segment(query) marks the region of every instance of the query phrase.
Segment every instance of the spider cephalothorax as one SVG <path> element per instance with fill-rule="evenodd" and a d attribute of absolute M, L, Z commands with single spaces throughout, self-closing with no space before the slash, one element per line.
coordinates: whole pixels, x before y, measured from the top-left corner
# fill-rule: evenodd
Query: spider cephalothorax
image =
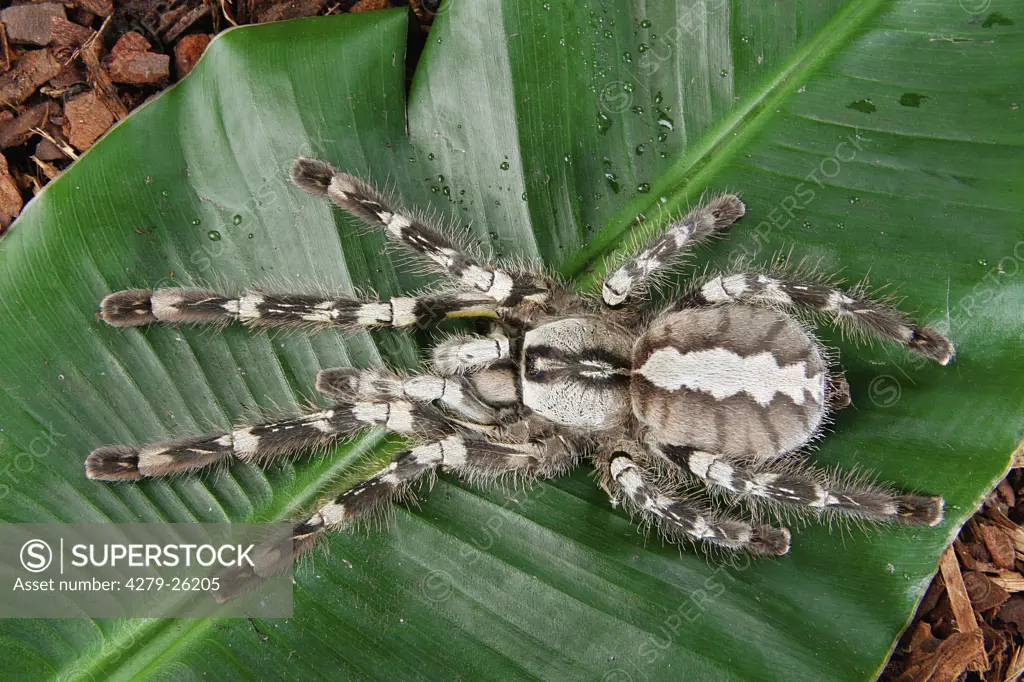
<path fill-rule="evenodd" d="M 450 317 L 482 316 L 495 320 L 489 335 L 450 337 L 432 348 L 432 373 L 408 376 L 382 369 L 331 368 L 318 374 L 317 389 L 335 401 L 329 408 L 289 419 L 237 426 L 229 432 L 140 446 L 101 446 L 86 459 L 89 478 L 127 480 L 195 470 L 234 458 L 257 462 L 326 445 L 376 425 L 408 437 L 412 444 L 383 469 L 339 495 L 321 502 L 314 514 L 294 526 L 295 550 L 309 549 L 326 531 L 366 520 L 439 467 L 475 482 L 507 478 L 531 479 L 561 475 L 589 457 L 608 493 L 673 540 L 690 539 L 759 554 L 784 554 L 791 538 L 787 529 L 755 524 L 684 496 L 673 482 L 689 477 L 727 494 L 710 499 L 758 501 L 873 521 L 935 525 L 942 519 L 942 498 L 908 494 L 803 462 L 802 452 L 819 434 L 831 411 L 849 404 L 848 386 L 829 352 L 800 319 L 820 315 L 946 365 L 954 352 L 949 340 L 931 329 L 919 327 L 893 307 L 823 281 L 755 271 L 706 275 L 659 315 L 643 315 L 640 292 L 695 243 L 734 223 L 746 210 L 736 195 L 721 195 L 675 222 L 606 277 L 598 300 L 577 295 L 544 273 L 487 263 L 437 229 L 394 204 L 368 184 L 319 161 L 299 159 L 291 177 L 303 189 L 328 196 L 363 221 L 383 229 L 390 240 L 421 255 L 452 281 L 451 289 L 382 301 L 249 290 L 235 297 L 199 289 L 128 290 L 106 296 L 101 317 L 111 325 L 242 322 L 253 326 L 422 327 Z"/>

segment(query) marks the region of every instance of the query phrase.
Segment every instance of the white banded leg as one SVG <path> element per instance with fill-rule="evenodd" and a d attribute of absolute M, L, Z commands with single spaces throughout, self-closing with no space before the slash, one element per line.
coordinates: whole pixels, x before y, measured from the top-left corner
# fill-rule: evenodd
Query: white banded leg
<path fill-rule="evenodd" d="M 328 163 L 300 157 L 294 164 L 291 175 L 293 182 L 305 191 L 328 196 L 337 204 L 370 225 L 383 229 L 389 239 L 408 248 L 431 261 L 439 270 L 472 291 L 482 294 L 502 307 L 514 306 L 524 301 L 545 302 L 548 296 L 547 287 L 535 277 L 529 274 L 508 272 L 485 263 L 459 246 L 439 229 L 395 205 L 368 183 L 353 176 L 339 171 Z"/>
<path fill-rule="evenodd" d="M 714 198 L 706 205 L 699 206 L 681 219 L 670 223 L 661 234 L 650 241 L 640 250 L 607 275 L 602 288 L 602 298 L 605 304 L 611 307 L 617 307 L 623 304 L 629 296 L 643 290 L 657 271 L 675 264 L 689 247 L 709 237 L 715 232 L 731 225 L 745 214 L 745 207 L 736 195 L 724 194 Z"/>
<path fill-rule="evenodd" d="M 511 358 L 511 347 L 509 338 L 501 335 L 493 335 L 489 337 L 462 335 L 449 338 L 435 345 L 432 350 L 432 364 L 441 375 L 456 375 L 468 371 L 485 367 Z"/>
<path fill-rule="evenodd" d="M 369 327 L 409 327 L 424 328 L 451 316 L 494 316 L 494 304 L 478 295 L 457 292 L 393 298 L 385 301 L 363 301 L 348 297 L 296 294 L 277 294 L 259 291 L 246 291 L 237 296 L 228 296 L 213 291 L 191 288 L 166 288 L 157 290 L 139 289 L 119 291 L 106 296 L 101 303 L 100 317 L 113 326 L 134 326 L 155 323 L 225 324 L 236 321 L 259 327 L 286 326 L 320 327 L 335 326 L 346 328 Z"/>
<path fill-rule="evenodd" d="M 296 526 L 294 534 L 296 555 L 310 548 L 322 534 L 329 530 L 340 530 L 380 514 L 389 514 L 391 502 L 402 499 L 412 483 L 439 467 L 475 482 L 489 481 L 506 477 L 533 478 L 557 476 L 570 470 L 578 462 L 578 452 L 571 443 L 560 437 L 552 437 L 532 442 L 493 442 L 471 434 L 452 434 L 443 439 L 398 453 L 386 467 L 338 495 L 321 502 L 317 511 L 310 518 Z"/>
<path fill-rule="evenodd" d="M 412 402 L 436 402 L 448 408 L 456 414 L 477 424 L 495 424 L 498 419 L 498 412 L 477 397 L 470 383 L 465 377 L 457 376 L 444 377 L 429 375 L 405 377 L 389 371 L 377 369 L 361 370 L 349 368 L 333 368 L 319 371 L 316 381 L 316 389 L 320 392 L 342 401 L 406 400 Z"/>
<path fill-rule="evenodd" d="M 731 550 L 744 551 L 754 554 L 781 555 L 789 551 L 790 535 L 788 529 L 759 525 L 752 525 L 736 519 L 716 518 L 691 503 L 666 494 L 643 471 L 626 450 L 598 456 L 595 463 L 602 477 L 602 483 L 615 500 L 622 500 L 630 511 L 640 515 L 643 520 L 654 524 L 667 537 L 675 541 L 685 539 L 706 541 Z"/>
<path fill-rule="evenodd" d="M 697 303 L 747 302 L 803 310 L 827 315 L 835 322 L 854 332 L 862 333 L 881 340 L 894 342 L 904 346 L 913 352 L 932 359 L 945 366 L 953 356 L 954 348 L 949 340 L 933 329 L 920 327 L 907 316 L 892 306 L 876 301 L 857 291 L 848 292 L 828 284 L 798 281 L 754 272 L 715 276 L 703 283 L 694 293 Z"/>
<path fill-rule="evenodd" d="M 313 450 L 356 435 L 361 430 L 381 426 L 395 433 L 435 438 L 452 431 L 442 417 L 428 405 L 416 405 L 402 401 L 386 402 L 360 402 L 336 405 L 328 409 L 293 418 L 257 424 L 240 425 L 229 433 L 186 437 L 139 447 L 127 445 L 106 446 L 94 450 L 86 460 L 87 478 L 103 480 L 131 480 L 193 471 L 235 459 L 246 461 L 264 462 L 279 456 Z"/>
<path fill-rule="evenodd" d="M 653 449 L 658 454 L 704 481 L 707 485 L 753 501 L 764 500 L 818 513 L 833 512 L 851 517 L 880 522 L 935 525 L 941 522 L 943 514 L 943 498 L 899 493 L 885 486 L 878 486 L 860 476 L 844 475 L 814 467 L 799 460 L 782 460 L 760 463 L 733 459 L 702 451 L 659 443 Z"/>

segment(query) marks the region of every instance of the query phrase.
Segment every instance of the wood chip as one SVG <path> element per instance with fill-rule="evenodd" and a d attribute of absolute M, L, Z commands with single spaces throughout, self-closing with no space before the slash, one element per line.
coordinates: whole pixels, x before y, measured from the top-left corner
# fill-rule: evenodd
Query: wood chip
<path fill-rule="evenodd" d="M 998 613 L 998 619 L 1005 623 L 1013 623 L 1017 628 L 1020 633 L 1024 634 L 1024 596 L 1018 595 L 1013 595 L 1011 599 L 1001 606 Z"/>
<path fill-rule="evenodd" d="M 111 57 L 126 56 L 137 53 L 146 52 L 150 50 L 152 46 L 150 42 L 143 37 L 140 33 L 132 31 L 122 35 L 115 44 L 110 53 Z"/>
<path fill-rule="evenodd" d="M 127 111 L 106 71 L 101 67 L 100 60 L 103 48 L 100 37 L 104 28 L 103 27 L 82 47 L 81 54 L 82 60 L 88 71 L 90 80 L 93 84 L 96 92 L 102 97 L 106 106 L 114 115 L 116 119 L 120 120 L 127 116 Z"/>
<path fill-rule="evenodd" d="M 188 12 L 182 16 L 162 34 L 164 43 L 173 43 L 183 33 L 187 30 L 201 18 L 210 13 L 212 5 L 204 3 Z"/>
<path fill-rule="evenodd" d="M 0 20 L 5 24 L 7 38 L 12 43 L 39 46 L 47 46 L 51 40 L 50 17 L 66 18 L 64 6 L 54 3 L 39 4 L 16 5 L 0 11 Z"/>
<path fill-rule="evenodd" d="M 59 147 L 48 139 L 41 139 L 36 146 L 34 157 L 46 161 L 54 161 L 65 160 L 69 158 L 59 149 Z"/>
<path fill-rule="evenodd" d="M 0 23 L 0 74 L 7 72 L 11 66 L 11 56 L 6 34 L 6 28 L 2 21 Z"/>
<path fill-rule="evenodd" d="M 983 636 L 980 629 L 969 633 L 955 633 L 941 642 L 935 651 L 929 653 L 921 652 L 914 662 L 897 678 L 899 682 L 955 682 L 968 668 L 969 662 L 985 655 Z"/>
<path fill-rule="evenodd" d="M 991 572 L 995 572 L 999 569 L 993 563 L 977 559 L 971 551 L 958 539 L 953 542 L 953 547 L 961 563 L 970 570 L 975 570 Z"/>
<path fill-rule="evenodd" d="M 47 87 L 53 89 L 57 93 L 51 94 L 43 88 L 43 93 L 51 96 L 58 97 L 66 90 L 72 86 L 86 84 L 88 83 L 88 74 L 84 66 L 79 63 L 79 59 L 67 64 L 66 64 L 58 75 L 47 83 Z"/>
<path fill-rule="evenodd" d="M 0 229 L 6 229 L 20 212 L 23 206 L 21 195 L 16 183 L 10 174 L 8 164 L 4 155 L 0 154 Z"/>
<path fill-rule="evenodd" d="M 389 8 L 390 6 L 388 0 L 360 0 L 350 8 L 349 13 L 356 13 L 376 10 Z"/>
<path fill-rule="evenodd" d="M 258 23 L 267 23 L 305 17 L 310 17 L 319 14 L 326 6 L 328 0 L 288 0 L 278 3 L 258 13 L 257 17 Z"/>
<path fill-rule="evenodd" d="M 1017 682 L 1024 673 L 1024 647 L 1020 647 L 1015 650 L 1004 677 L 1004 682 Z"/>
<path fill-rule="evenodd" d="M 939 566 L 946 588 L 946 592 L 957 627 L 962 634 L 977 634 L 981 649 L 981 658 L 976 661 L 972 660 L 975 665 L 974 670 L 985 670 L 988 666 L 987 659 L 984 654 L 983 640 L 958 563 L 955 553 L 951 547 L 945 550 L 940 559 Z"/>
<path fill-rule="evenodd" d="M 984 574 L 976 571 L 969 571 L 962 576 L 972 607 L 977 613 L 999 606 L 1008 600 L 1010 596 L 1008 592 Z"/>
<path fill-rule="evenodd" d="M 103 100 L 94 90 L 69 99 L 65 106 L 65 114 L 66 120 L 63 131 L 65 136 L 72 146 L 81 151 L 89 148 L 114 122 L 115 118 L 113 114 L 106 106 Z"/>
<path fill-rule="evenodd" d="M 0 77 L 0 103 L 11 105 L 19 104 L 33 94 L 42 85 L 57 75 L 61 69 L 61 65 L 48 49 L 26 51 L 22 54 L 14 68 Z"/>
<path fill-rule="evenodd" d="M 985 523 L 980 525 L 981 536 L 996 566 L 1006 570 L 1013 570 L 1015 561 L 1015 550 L 1013 542 L 1006 532 L 994 525 Z"/>
<path fill-rule="evenodd" d="M 93 14 L 104 17 L 109 17 L 113 11 L 113 0 L 76 0 L 76 4 L 87 10 Z"/>
<path fill-rule="evenodd" d="M 59 168 L 41 159 L 36 156 L 32 156 L 31 159 L 47 178 L 49 180 L 55 179 L 61 172 Z"/>
<path fill-rule="evenodd" d="M 49 118 L 60 107 L 55 102 L 45 101 L 21 112 L 18 116 L 0 123 L 0 149 L 18 146 L 28 141 L 33 135 L 32 130 L 44 126 Z"/>
<path fill-rule="evenodd" d="M 154 84 L 168 78 L 170 73 L 170 56 L 149 52 L 151 45 L 140 33 L 131 32 L 122 36 L 115 45 L 105 66 L 110 79 L 114 82 L 137 85 Z"/>
<path fill-rule="evenodd" d="M 1017 573 L 1012 572 L 994 576 L 991 576 L 991 580 L 1008 592 L 1013 593 L 1024 592 L 1024 577 Z"/>
<path fill-rule="evenodd" d="M 86 41 L 90 39 L 94 32 L 90 29 L 86 27 L 70 21 L 62 17 L 50 17 L 51 31 L 51 41 L 53 45 L 65 47 L 81 47 Z"/>
<path fill-rule="evenodd" d="M 211 40 L 211 36 L 204 34 L 194 34 L 185 36 L 174 47 L 175 61 L 175 69 L 178 80 L 182 78 L 191 72 Z"/>

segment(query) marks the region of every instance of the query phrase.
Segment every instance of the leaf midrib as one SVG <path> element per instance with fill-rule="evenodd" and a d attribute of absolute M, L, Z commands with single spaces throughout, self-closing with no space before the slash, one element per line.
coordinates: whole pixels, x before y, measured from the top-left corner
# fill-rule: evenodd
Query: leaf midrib
<path fill-rule="evenodd" d="M 591 285 L 601 273 L 603 257 L 620 245 L 622 235 L 635 226 L 638 234 L 650 235 L 659 221 L 649 219 L 638 226 L 637 215 L 668 215 L 698 198 L 718 169 L 736 157 L 747 141 L 773 117 L 777 105 L 789 97 L 795 89 L 851 40 L 863 23 L 874 16 L 887 0 L 860 0 L 849 5 L 825 25 L 814 38 L 797 51 L 774 77 L 730 110 L 730 114 L 700 137 L 699 142 L 662 176 L 665 180 L 655 183 L 650 192 L 628 203 L 611 217 L 606 227 L 584 247 L 565 260 L 559 271 L 566 278 L 576 278 L 593 262 L 596 266 L 578 281 L 581 286 Z M 658 199 L 663 196 L 669 199 L 664 205 Z"/>
<path fill-rule="evenodd" d="M 635 223 L 635 216 L 659 206 L 657 196 L 669 196 L 668 208 L 678 207 L 693 199 L 703 185 L 719 168 L 738 154 L 744 143 L 770 119 L 775 105 L 788 97 L 803 78 L 809 75 L 848 43 L 864 22 L 872 17 L 887 0 L 860 0 L 849 5 L 824 26 L 812 40 L 790 57 L 787 64 L 776 76 L 731 110 L 729 115 L 700 138 L 700 143 L 662 176 L 670 179 L 657 183 L 650 193 L 627 204 L 610 219 L 607 226 L 588 245 L 568 258 L 560 268 L 562 275 L 572 278 L 617 246 L 621 236 Z M 218 619 L 200 619 L 185 621 L 169 619 L 156 619 L 146 626 L 138 629 L 125 628 L 127 635 L 103 641 L 112 643 L 111 652 L 132 651 L 112 669 L 104 671 L 105 663 L 112 655 L 99 655 L 74 661 L 76 669 L 87 673 L 104 673 L 110 679 L 131 679 L 153 669 L 162 661 L 173 657 L 179 650 L 211 627 Z M 299 490 L 266 521 L 277 522 L 288 520 L 296 507 L 316 497 L 335 476 L 342 460 L 327 468 Z M 384 445 L 374 445 L 369 448 L 374 455 L 379 455 Z M 597 274 L 590 274 L 579 283 L 590 284 Z M 656 221 L 649 221 L 641 229 L 648 233 Z M 139 641 L 147 642 L 141 647 L 128 646 Z M 155 648 L 157 652 L 151 657 L 144 655 Z"/>

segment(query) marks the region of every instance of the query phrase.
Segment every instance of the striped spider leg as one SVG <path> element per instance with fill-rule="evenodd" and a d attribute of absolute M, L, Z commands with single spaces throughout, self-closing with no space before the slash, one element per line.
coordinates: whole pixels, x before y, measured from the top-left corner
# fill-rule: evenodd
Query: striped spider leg
<path fill-rule="evenodd" d="M 788 553 L 791 535 L 788 529 L 753 524 L 713 512 L 708 507 L 682 497 L 657 483 L 658 476 L 647 470 L 642 463 L 641 446 L 635 443 L 620 443 L 616 448 L 595 455 L 595 467 L 601 478 L 601 484 L 615 502 L 622 501 L 631 514 L 638 515 L 643 522 L 655 526 L 663 536 L 673 541 L 702 541 L 726 549 L 760 555 L 780 555 Z"/>
<path fill-rule="evenodd" d="M 711 237 L 716 233 L 730 226 L 745 214 L 745 206 L 735 194 L 722 194 L 711 199 L 707 204 L 699 206 L 680 219 L 669 223 L 663 231 L 626 259 L 605 277 L 601 292 L 603 304 L 613 308 L 621 307 L 631 298 L 643 293 L 657 278 L 679 262 L 691 247 Z"/>

